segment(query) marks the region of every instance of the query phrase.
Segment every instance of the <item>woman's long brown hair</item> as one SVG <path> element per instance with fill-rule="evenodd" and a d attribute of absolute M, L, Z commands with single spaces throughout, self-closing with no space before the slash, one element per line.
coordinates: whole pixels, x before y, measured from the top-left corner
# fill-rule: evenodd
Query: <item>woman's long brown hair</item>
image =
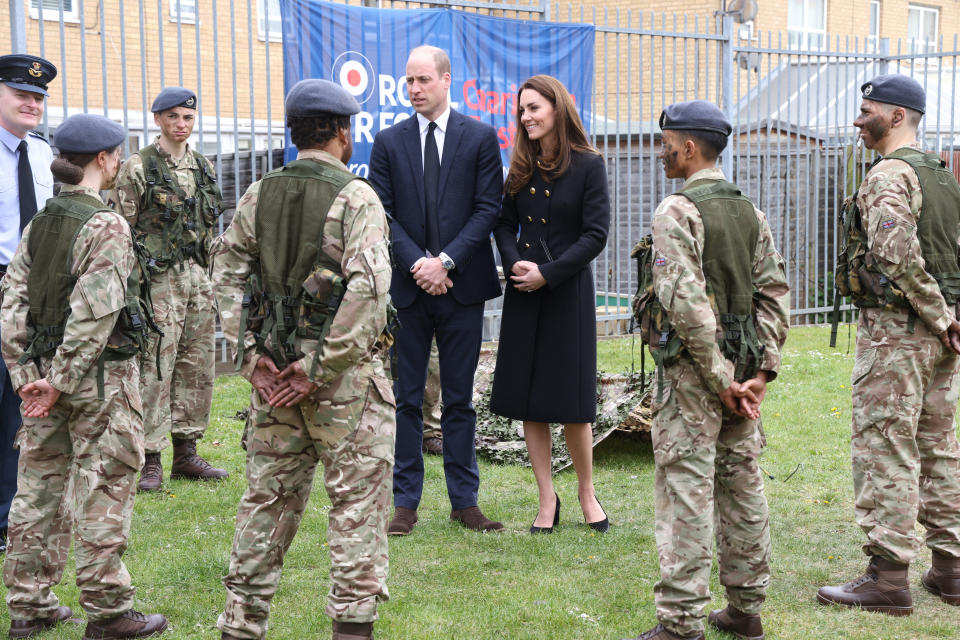
<path fill-rule="evenodd" d="M 556 180 L 569 168 L 573 151 L 599 153 L 590 143 L 572 98 L 562 83 L 554 77 L 546 75 L 536 75 L 525 81 L 518 90 L 516 102 L 517 108 L 515 142 L 505 186 L 505 192 L 514 197 L 531 179 L 535 170 L 539 169 L 549 181 Z M 520 95 L 526 89 L 532 89 L 545 98 L 554 107 L 554 128 L 557 138 L 557 144 L 554 155 L 550 157 L 541 156 L 540 142 L 531 140 L 521 122 Z M 539 156 L 539 168 L 537 162 Z"/>

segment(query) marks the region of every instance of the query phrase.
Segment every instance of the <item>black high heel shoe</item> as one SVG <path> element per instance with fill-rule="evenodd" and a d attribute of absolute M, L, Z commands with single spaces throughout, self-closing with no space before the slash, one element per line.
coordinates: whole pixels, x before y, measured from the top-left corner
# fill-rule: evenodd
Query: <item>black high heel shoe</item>
<path fill-rule="evenodd" d="M 558 496 L 555 492 L 556 504 L 552 527 L 539 527 L 532 525 L 529 530 L 531 534 L 535 534 L 540 533 L 549 534 L 553 532 L 553 528 L 557 526 L 559 522 L 561 504 Z"/>
<path fill-rule="evenodd" d="M 604 533 L 608 531 L 610 525 L 609 520 L 603 507 L 598 498 L 595 497 L 598 503 L 604 511 L 605 516 L 602 520 L 594 522 L 590 522 L 586 523 L 590 528 L 601 533 Z M 580 501 L 578 495 L 578 502 Z"/>

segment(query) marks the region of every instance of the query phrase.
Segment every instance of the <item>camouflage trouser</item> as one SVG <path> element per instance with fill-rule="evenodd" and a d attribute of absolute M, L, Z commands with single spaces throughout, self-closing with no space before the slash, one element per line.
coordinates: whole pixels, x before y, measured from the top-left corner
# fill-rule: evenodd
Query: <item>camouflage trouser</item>
<path fill-rule="evenodd" d="M 960 556 L 960 447 L 957 442 L 954 418 L 960 393 L 957 374 L 960 358 L 945 348 L 919 319 L 910 331 L 907 312 L 865 309 L 860 312 L 855 362 L 852 375 L 853 401 L 851 446 L 856 518 L 869 539 L 863 550 L 869 555 L 880 555 L 898 562 L 911 563 L 916 556 L 922 543 L 914 528 L 917 520 L 927 529 L 926 545 L 951 556 Z"/>
<path fill-rule="evenodd" d="M 75 542 L 76 581 L 80 592 L 80 603 L 91 621 L 120 615 L 133 606 L 134 589 L 121 557 L 127 545 L 136 488 L 136 474 L 143 463 L 143 438 L 138 380 L 139 366 L 136 359 L 105 363 L 105 401 L 98 400 L 95 364 L 74 393 L 61 395 L 47 418 L 25 418 L 16 440 L 20 450 L 18 488 L 10 513 L 9 545 L 3 571 L 7 604 L 12 620 L 53 616 L 59 601 L 50 588 L 60 582 L 69 552 L 72 522 Z"/>
<path fill-rule="evenodd" d="M 709 393 L 691 361 L 686 358 L 666 369 L 661 399 L 657 399 L 657 380 L 654 384 L 652 439 L 654 448 L 656 533 L 661 578 L 654 588 L 658 621 L 680 636 L 702 633 L 706 606 L 710 600 L 709 586 L 714 530 L 716 534 L 720 583 L 725 587 L 729 603 L 741 611 L 759 614 L 770 578 L 769 560 L 771 551 L 768 512 L 758 460 L 762 439 L 759 423 L 739 417 L 724 409 L 719 398 Z"/>
<path fill-rule="evenodd" d="M 157 338 L 155 334 L 143 359 L 144 363 L 141 392 L 145 409 L 144 424 L 146 453 L 157 453 L 168 446 L 167 434 L 194 440 L 203 436 L 209 420 L 215 371 L 215 332 L 216 312 L 212 286 L 206 271 L 193 261 L 183 262 L 184 271 L 175 265 L 151 277 L 151 292 L 156 322 L 164 334 L 160 347 L 160 371 L 162 379 L 158 378 L 156 364 Z"/>
<path fill-rule="evenodd" d="M 324 464 L 324 484 L 331 503 L 327 534 L 331 564 L 330 574 L 332 583 L 324 613 L 343 622 L 365 622 L 377 619 L 377 603 L 389 599 L 386 581 L 388 565 L 386 530 L 391 502 L 393 456 L 395 432 L 395 403 L 390 383 L 379 370 L 378 375 L 356 380 L 354 398 L 345 401 L 336 384 L 321 390 L 295 408 L 269 408 L 254 390 L 251 410 L 244 436 L 248 487 L 239 505 L 229 572 L 222 580 L 227 590 L 226 605 L 217 625 L 221 630 L 239 638 L 261 639 L 266 633 L 270 603 L 278 586 L 284 557 L 298 529 L 310 492 L 318 460 Z"/>
<path fill-rule="evenodd" d="M 428 365 L 427 376 L 424 393 L 422 409 L 424 428 L 423 438 L 442 438 L 442 434 L 440 421 L 441 417 L 441 387 L 438 350 L 435 338 L 432 343 Z"/>

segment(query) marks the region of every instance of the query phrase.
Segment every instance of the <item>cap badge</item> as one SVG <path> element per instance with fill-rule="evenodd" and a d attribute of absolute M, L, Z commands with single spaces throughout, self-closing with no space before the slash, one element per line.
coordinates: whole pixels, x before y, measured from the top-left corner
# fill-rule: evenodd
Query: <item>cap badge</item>
<path fill-rule="evenodd" d="M 189 97 L 185 102 L 184 104 L 188 107 L 193 107 L 195 103 L 195 99 L 193 97 Z"/>
<path fill-rule="evenodd" d="M 40 78 L 42 76 L 41 65 L 39 62 L 32 62 L 32 68 L 28 69 L 28 73 L 32 76 L 36 78 Z"/>
<path fill-rule="evenodd" d="M 871 95 L 873 91 L 873 84 L 868 84 L 863 91 L 863 96 L 865 97 Z"/>

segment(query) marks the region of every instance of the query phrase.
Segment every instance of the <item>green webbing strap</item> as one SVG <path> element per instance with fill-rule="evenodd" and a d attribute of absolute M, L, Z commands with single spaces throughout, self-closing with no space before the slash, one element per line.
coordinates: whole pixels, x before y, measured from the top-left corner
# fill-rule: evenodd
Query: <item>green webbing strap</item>
<path fill-rule="evenodd" d="M 104 381 L 105 376 L 104 373 L 104 359 L 102 353 L 97 362 L 97 379 L 98 397 L 98 401 L 102 402 L 105 400 Z"/>
<path fill-rule="evenodd" d="M 836 348 L 836 344 L 838 329 L 840 312 L 841 300 L 841 296 L 835 288 L 834 297 L 834 303 L 831 318 L 831 330 L 829 346 L 832 348 Z"/>

